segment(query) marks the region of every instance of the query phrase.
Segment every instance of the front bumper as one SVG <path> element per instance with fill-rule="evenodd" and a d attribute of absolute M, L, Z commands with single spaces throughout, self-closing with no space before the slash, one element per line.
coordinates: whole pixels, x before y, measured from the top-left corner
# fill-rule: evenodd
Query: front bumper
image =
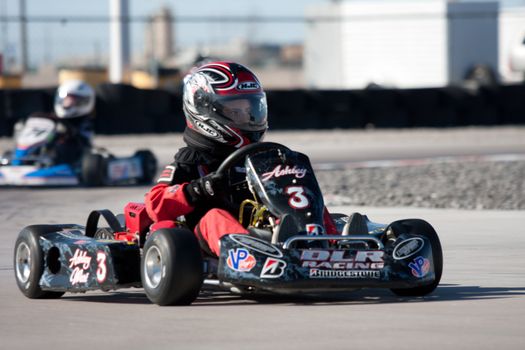
<path fill-rule="evenodd" d="M 430 241 L 424 237 L 420 237 L 423 244 L 418 251 L 401 259 L 394 258 L 392 253 L 395 247 L 384 247 L 380 245 L 371 249 L 335 249 L 313 248 L 279 248 L 261 240 L 243 235 L 226 235 L 221 240 L 221 253 L 218 270 L 219 280 L 237 286 L 283 294 L 302 292 L 311 293 L 353 290 L 357 288 L 409 288 L 427 285 L 435 280 L 434 266 Z M 334 236 L 325 236 L 327 240 L 333 240 Z"/>
<path fill-rule="evenodd" d="M 0 167 L 0 186 L 73 186 L 79 184 L 79 180 L 70 165 L 64 164 L 43 168 L 36 166 L 22 166 L 8 165 Z"/>

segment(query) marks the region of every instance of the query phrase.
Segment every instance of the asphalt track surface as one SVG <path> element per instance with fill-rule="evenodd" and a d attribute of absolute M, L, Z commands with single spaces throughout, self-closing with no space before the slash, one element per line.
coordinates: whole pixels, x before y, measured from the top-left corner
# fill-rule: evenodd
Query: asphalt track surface
<path fill-rule="evenodd" d="M 373 221 L 387 222 L 402 218 L 421 217 L 432 223 L 440 236 L 444 252 L 444 272 L 440 285 L 435 292 L 425 298 L 400 298 L 385 290 L 370 289 L 322 298 L 272 298 L 253 300 L 222 292 L 204 293 L 189 307 L 160 307 L 151 304 L 140 289 L 130 289 L 108 293 L 67 294 L 59 300 L 28 300 L 20 293 L 15 283 L 12 262 L 14 241 L 22 226 L 38 223 L 84 223 L 90 209 L 108 208 L 118 213 L 127 201 L 141 201 L 148 187 L 122 187 L 89 189 L 0 189 L 0 318 L 0 349 L 112 348 L 139 349 L 308 349 L 392 348 L 401 349 L 525 349 L 525 211 L 476 211 L 435 209 L 354 207 L 330 208 L 334 212 L 360 211 L 369 215 Z M 524 129 L 501 129 L 495 133 L 483 130 L 485 142 L 471 140 L 455 147 L 431 145 L 431 137 L 417 136 L 419 145 L 408 147 L 389 147 L 390 142 L 404 133 L 383 134 L 376 140 L 358 133 L 347 135 L 373 146 L 368 148 L 370 159 L 399 159 L 442 155 L 477 154 L 523 153 Z M 332 139 L 321 143 L 326 155 L 318 149 L 312 158 L 315 162 L 362 161 L 366 155 L 343 156 L 341 147 L 330 149 L 329 144 L 336 141 L 335 134 Z M 306 152 L 313 147 L 312 143 L 321 139 L 319 134 L 279 135 L 300 146 Z M 147 142 L 120 142 L 121 152 L 131 152 L 139 144 L 146 146 Z M 169 151 L 157 145 L 161 161 Z M 461 136 L 472 133 L 481 138 L 477 131 L 465 130 Z M 107 137 L 108 148 L 115 141 Z M 268 138 L 286 144 L 286 140 Z M 311 143 L 300 141 L 305 136 Z"/>

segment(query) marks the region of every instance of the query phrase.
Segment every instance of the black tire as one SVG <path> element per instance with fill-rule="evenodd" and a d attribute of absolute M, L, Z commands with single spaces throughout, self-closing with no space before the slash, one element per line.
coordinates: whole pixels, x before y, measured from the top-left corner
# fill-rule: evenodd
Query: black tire
<path fill-rule="evenodd" d="M 410 288 L 395 288 L 391 289 L 393 293 L 399 296 L 423 296 L 431 293 L 436 289 L 441 279 L 443 267 L 443 259 L 441 243 L 435 230 L 428 222 L 418 219 L 409 219 L 407 220 L 403 220 L 397 221 L 391 224 L 393 230 L 395 235 L 402 233 L 415 234 L 425 236 L 430 242 L 432 247 L 432 251 L 435 273 L 435 277 L 434 281 L 426 285 Z"/>
<path fill-rule="evenodd" d="M 82 159 L 81 174 L 82 182 L 87 186 L 91 187 L 96 186 L 100 186 L 104 184 L 106 179 L 106 175 L 107 169 L 105 160 L 103 156 L 99 154 L 91 153 L 85 153 Z"/>
<path fill-rule="evenodd" d="M 197 298 L 203 282 L 203 262 L 198 241 L 192 232 L 186 229 L 160 229 L 152 234 L 145 243 L 141 263 L 141 278 L 143 287 L 149 300 L 158 305 L 189 305 Z"/>
<path fill-rule="evenodd" d="M 39 244 L 39 238 L 45 234 L 61 230 L 64 226 L 54 225 L 32 225 L 26 227 L 20 232 L 15 244 L 13 265 L 14 265 L 15 278 L 18 286 L 22 293 L 27 297 L 33 299 L 52 299 L 61 297 L 65 292 L 44 291 L 40 288 L 39 281 L 44 271 L 45 265 L 43 253 L 42 249 Z"/>
<path fill-rule="evenodd" d="M 138 181 L 139 184 L 150 184 L 156 176 L 157 172 L 157 160 L 154 154 L 149 150 L 139 150 L 135 152 L 135 156 L 140 158 L 141 160 L 143 175 Z"/>

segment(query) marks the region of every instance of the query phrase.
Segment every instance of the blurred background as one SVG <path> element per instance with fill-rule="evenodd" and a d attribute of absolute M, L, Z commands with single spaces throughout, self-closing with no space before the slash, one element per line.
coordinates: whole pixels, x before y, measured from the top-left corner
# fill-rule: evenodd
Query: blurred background
<path fill-rule="evenodd" d="M 58 84 L 69 79 L 83 79 L 97 88 L 97 114 L 96 131 L 103 134 L 126 133 L 150 133 L 182 131 L 184 124 L 180 102 L 180 81 L 193 65 L 205 59 L 234 60 L 249 66 L 259 77 L 268 93 L 271 129 L 401 127 L 525 124 L 525 0 L 477 1 L 429 0 L 297 0 L 283 1 L 201 0 L 197 2 L 174 0 L 94 0 L 81 2 L 64 0 L 0 0 L 0 136 L 9 136 L 16 121 L 34 111 L 52 111 L 52 96 Z"/>

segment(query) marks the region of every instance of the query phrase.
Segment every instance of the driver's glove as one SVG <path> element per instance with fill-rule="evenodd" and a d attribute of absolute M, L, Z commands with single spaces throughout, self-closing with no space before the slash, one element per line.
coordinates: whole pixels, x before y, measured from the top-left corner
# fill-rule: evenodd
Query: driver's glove
<path fill-rule="evenodd" d="M 191 181 L 188 185 L 184 187 L 184 191 L 187 199 L 190 204 L 194 205 L 206 200 L 217 198 L 222 194 L 225 182 L 223 177 L 219 176 L 215 173 L 211 173 L 200 178 Z"/>

